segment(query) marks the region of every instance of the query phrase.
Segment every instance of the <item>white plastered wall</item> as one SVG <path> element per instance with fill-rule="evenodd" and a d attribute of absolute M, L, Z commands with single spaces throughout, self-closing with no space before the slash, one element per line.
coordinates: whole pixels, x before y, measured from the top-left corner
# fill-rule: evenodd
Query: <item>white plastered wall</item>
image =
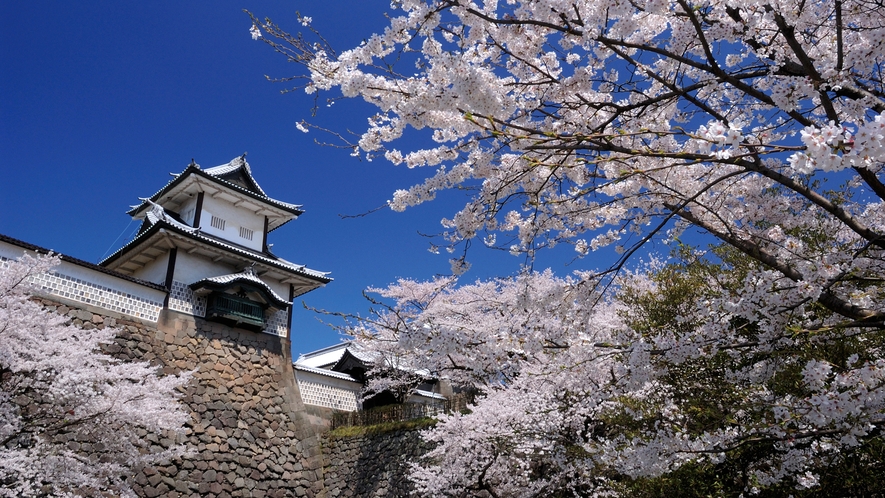
<path fill-rule="evenodd" d="M 190 284 L 206 278 L 230 274 L 238 272 L 241 269 L 222 264 L 213 262 L 205 256 L 195 256 L 179 250 L 177 254 L 173 279 L 186 284 Z"/>
<path fill-rule="evenodd" d="M 200 221 L 201 231 L 213 235 L 257 251 L 261 251 L 263 242 L 264 217 L 242 208 L 238 208 L 225 201 L 213 198 L 208 195 L 204 197 Z M 224 230 L 212 226 L 212 215 L 224 220 Z M 241 236 L 241 227 L 251 231 L 252 236 L 251 240 Z"/>
<path fill-rule="evenodd" d="M 133 277 L 150 282 L 161 284 L 165 284 L 166 273 L 168 268 L 168 263 L 169 253 L 167 253 L 141 267 L 133 272 Z"/>
<path fill-rule="evenodd" d="M 48 275 L 39 276 L 32 282 L 48 296 L 56 296 L 65 300 L 76 302 L 151 321 L 157 321 L 161 309 L 166 295 L 164 291 L 145 286 L 95 269 L 82 266 L 72 263 L 64 261 Z M 0 241 L 0 266 L 4 265 L 3 259 L 16 260 L 26 253 L 33 255 L 33 253 L 13 244 Z"/>
<path fill-rule="evenodd" d="M 357 411 L 360 405 L 359 398 L 362 387 L 362 384 L 302 370 L 295 368 L 295 375 L 304 404 L 326 407 L 344 411 Z"/>

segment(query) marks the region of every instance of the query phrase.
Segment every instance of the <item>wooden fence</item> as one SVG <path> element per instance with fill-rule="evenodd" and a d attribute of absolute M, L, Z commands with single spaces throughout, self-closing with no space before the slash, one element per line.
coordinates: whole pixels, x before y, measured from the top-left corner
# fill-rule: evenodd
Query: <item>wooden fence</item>
<path fill-rule="evenodd" d="M 346 412 L 337 412 L 332 415 L 331 429 L 348 426 L 367 426 L 389 422 L 395 422 L 428 417 L 432 418 L 442 414 L 447 414 L 467 410 L 468 405 L 471 401 L 470 397 L 463 395 L 455 395 L 452 399 L 429 403 L 410 403 L 390 405 L 375 408 L 364 411 Z"/>

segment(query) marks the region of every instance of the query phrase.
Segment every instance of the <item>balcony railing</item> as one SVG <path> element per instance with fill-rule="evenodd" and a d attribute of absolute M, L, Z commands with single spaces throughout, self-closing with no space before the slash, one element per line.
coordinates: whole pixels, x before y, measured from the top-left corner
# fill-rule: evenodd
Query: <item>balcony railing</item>
<path fill-rule="evenodd" d="M 220 293 L 212 293 L 209 297 L 207 305 L 207 317 L 217 318 L 221 318 L 233 321 L 239 324 L 246 324 L 260 327 L 264 326 L 265 322 L 264 310 L 261 305 L 253 301 L 228 294 Z"/>

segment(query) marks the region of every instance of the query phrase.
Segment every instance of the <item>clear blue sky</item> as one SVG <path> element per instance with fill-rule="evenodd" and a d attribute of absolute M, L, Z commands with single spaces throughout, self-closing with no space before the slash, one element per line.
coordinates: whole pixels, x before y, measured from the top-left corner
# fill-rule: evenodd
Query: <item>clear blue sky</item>
<path fill-rule="evenodd" d="M 337 130 L 363 131 L 370 107 L 358 102 L 341 102 L 311 118 L 312 99 L 302 92 L 279 94 L 284 85 L 269 83 L 264 76 L 285 77 L 298 71 L 264 44 L 251 40 L 245 8 L 296 32 L 295 10 L 312 17 L 313 23 L 337 48 L 350 48 L 384 25 L 388 2 L 331 0 L 321 2 L 255 1 L 171 2 L 50 2 L 33 0 L 0 4 L 0 149 L 3 165 L 0 180 L 0 233 L 95 263 L 130 240 L 136 225 L 124 212 L 140 198 L 153 194 L 194 158 L 203 168 L 222 164 L 246 151 L 256 179 L 271 197 L 304 205 L 306 214 L 270 235 L 278 256 L 330 274 L 336 281 L 303 297 L 309 306 L 363 315 L 369 307 L 360 292 L 369 285 L 382 286 L 401 277 L 422 278 L 449 273 L 448 253 L 432 254 L 425 234 L 439 233 L 441 216 L 453 214 L 464 198 L 452 193 L 431 204 L 399 214 L 384 209 L 365 217 L 347 218 L 382 206 L 396 188 L 405 188 L 431 173 L 395 167 L 385 161 L 359 162 L 346 151 L 316 145 L 313 140 L 329 138 L 297 131 L 294 125 L 303 118 Z M 340 341 L 339 334 L 296 303 L 292 340 L 295 355 Z M 513 274 L 524 261 L 502 252 L 476 248 L 471 259 L 477 263 L 466 279 Z M 566 251 L 546 263 L 562 275 L 578 268 L 606 266 L 591 259 L 566 267 L 573 253 Z"/>

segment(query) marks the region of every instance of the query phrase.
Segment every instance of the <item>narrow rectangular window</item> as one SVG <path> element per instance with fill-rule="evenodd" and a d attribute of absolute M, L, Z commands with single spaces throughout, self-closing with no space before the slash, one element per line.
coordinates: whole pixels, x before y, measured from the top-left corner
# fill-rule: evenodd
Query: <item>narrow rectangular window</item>
<path fill-rule="evenodd" d="M 244 227 L 240 227 L 239 230 L 240 237 L 251 241 L 253 238 L 253 230 Z"/>
<path fill-rule="evenodd" d="M 211 223 L 210 221 L 211 226 L 220 230 L 224 230 L 225 228 L 225 220 L 217 217 L 213 214 L 211 217 Z"/>

